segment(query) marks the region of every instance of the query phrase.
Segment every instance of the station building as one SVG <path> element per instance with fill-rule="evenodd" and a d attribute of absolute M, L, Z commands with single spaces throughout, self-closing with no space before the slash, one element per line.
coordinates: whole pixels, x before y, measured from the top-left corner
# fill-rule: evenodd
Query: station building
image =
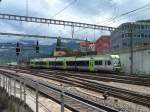
<path fill-rule="evenodd" d="M 113 51 L 115 51 L 127 49 L 130 47 L 131 36 L 130 31 L 131 33 L 131 27 L 132 29 L 132 39 L 133 45 L 134 47 L 138 47 L 145 46 L 150 44 L 150 23 L 136 22 L 130 23 L 132 22 L 127 22 L 129 23 L 125 23 L 119 26 L 115 32 L 114 30 L 111 34 L 112 50 Z M 132 28 L 131 26 L 132 24 Z"/>
<path fill-rule="evenodd" d="M 135 22 L 133 23 L 125 23 L 121 25 L 117 28 L 118 30 L 111 33 L 111 35 L 112 53 L 117 54 L 119 54 L 121 62 L 122 69 L 124 73 L 130 74 L 131 66 L 131 37 L 132 37 L 133 53 L 133 74 L 137 74 L 150 75 L 150 23 L 147 23 Z M 132 26 L 132 35 L 131 34 L 131 24 Z"/>

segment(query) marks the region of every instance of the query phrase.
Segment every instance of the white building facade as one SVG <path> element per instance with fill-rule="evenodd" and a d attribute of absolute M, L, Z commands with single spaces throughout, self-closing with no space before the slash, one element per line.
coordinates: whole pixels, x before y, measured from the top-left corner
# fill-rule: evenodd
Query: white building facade
<path fill-rule="evenodd" d="M 149 49 L 145 49 L 139 50 L 133 52 L 133 74 L 144 75 L 150 75 L 150 47 Z M 130 58 L 131 54 L 130 52 L 121 52 L 123 53 L 119 53 L 121 64 L 123 72 L 127 74 L 130 74 L 131 66 L 131 62 Z"/>

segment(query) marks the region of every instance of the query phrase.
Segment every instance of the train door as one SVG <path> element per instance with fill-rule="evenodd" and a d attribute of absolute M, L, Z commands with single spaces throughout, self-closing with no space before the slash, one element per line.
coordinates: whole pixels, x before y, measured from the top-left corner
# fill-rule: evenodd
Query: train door
<path fill-rule="evenodd" d="M 94 69 L 95 61 L 93 59 L 89 61 L 89 69 L 90 71 L 94 71 Z"/>
<path fill-rule="evenodd" d="M 66 60 L 64 58 L 63 63 L 63 69 L 66 69 L 67 67 Z"/>
<path fill-rule="evenodd" d="M 49 68 L 49 61 L 46 61 L 46 68 Z"/>
<path fill-rule="evenodd" d="M 105 60 L 105 70 L 111 71 L 113 68 L 111 60 Z"/>

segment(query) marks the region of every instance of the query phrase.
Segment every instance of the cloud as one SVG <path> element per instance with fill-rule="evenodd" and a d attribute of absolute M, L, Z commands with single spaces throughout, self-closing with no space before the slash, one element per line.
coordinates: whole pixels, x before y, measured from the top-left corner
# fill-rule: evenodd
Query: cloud
<path fill-rule="evenodd" d="M 61 13 L 53 18 L 57 19 L 73 21 L 90 23 L 102 25 L 106 25 L 116 27 L 122 23 L 129 21 L 134 21 L 140 19 L 148 19 L 150 11 L 148 9 L 140 12 L 136 14 L 123 17 L 116 20 L 115 21 L 107 22 L 107 20 L 123 13 L 134 9 L 142 6 L 149 2 L 148 0 L 137 0 L 133 2 L 135 3 L 131 3 L 131 0 L 81 0 L 77 0 L 77 1 Z M 71 28 L 69 27 L 50 25 L 46 25 L 33 23 L 17 22 L 13 22 L 9 21 L 1 20 L 0 25 L 2 28 L 0 31 L 3 32 L 7 31 L 8 32 L 13 32 L 33 34 L 46 35 L 54 36 L 58 36 L 71 37 Z M 33 16 L 46 18 L 50 18 L 66 6 L 71 2 L 74 0 L 28 0 L 28 16 Z M 3 0 L 0 4 L 0 12 L 3 13 L 13 14 L 26 15 L 26 0 Z M 95 38 L 99 37 L 102 33 L 106 33 L 107 32 L 100 31 L 88 30 L 80 28 L 75 28 L 75 30 L 80 30 L 77 32 L 75 32 L 75 37 L 80 38 L 89 38 L 89 40 L 93 40 L 93 38 Z M 95 37 L 92 36 L 95 35 Z"/>

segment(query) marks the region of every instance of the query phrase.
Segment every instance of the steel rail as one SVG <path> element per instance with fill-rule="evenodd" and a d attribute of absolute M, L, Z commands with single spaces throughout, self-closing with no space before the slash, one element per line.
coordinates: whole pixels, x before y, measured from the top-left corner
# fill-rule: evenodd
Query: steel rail
<path fill-rule="evenodd" d="M 77 102 L 79 103 L 77 104 L 81 103 L 85 109 L 85 104 L 86 106 L 87 104 L 88 108 L 86 107 L 88 109 L 92 109 L 92 108 L 97 110 L 99 112 L 118 112 L 117 110 L 109 108 L 106 105 L 106 107 L 99 104 L 97 104 L 94 102 L 90 101 L 86 99 L 83 99 L 82 97 L 74 95 L 75 94 L 71 94 L 67 92 L 64 92 L 67 99 L 68 98 L 74 100 L 75 100 L 74 103 Z M 50 86 L 51 85 L 48 85 L 42 81 L 40 82 L 39 80 L 39 91 L 43 94 L 47 95 L 49 98 L 51 94 L 49 94 L 53 91 L 55 91 L 55 93 L 59 93 L 63 90 L 59 90 Z M 4 74 L 10 77 L 14 77 L 14 76 L 18 78 L 20 78 L 18 77 L 22 78 L 20 74 L 19 76 L 17 73 L 8 72 L 1 70 L 0 69 L 0 73 L 3 74 Z M 36 86 L 35 83 L 36 82 L 38 81 L 31 79 L 26 79 L 27 83 L 26 81 L 27 86 L 31 87 L 31 88 L 35 89 Z M 73 108 L 70 110 L 77 112 L 79 112 L 79 110 L 73 109 L 76 107 L 69 107 L 73 105 L 74 104 L 70 104 L 70 106 L 67 104 L 65 104 L 65 105 L 68 109 Z M 56 100 L 58 99 L 53 98 L 51 99 L 55 100 L 60 103 L 60 101 Z M 24 76 L 23 78 L 25 78 Z M 67 103 L 67 101 L 65 102 Z"/>
<path fill-rule="evenodd" d="M 149 94 L 148 96 L 144 94 L 138 93 L 140 92 L 135 92 L 124 89 L 119 88 L 106 85 L 105 85 L 91 81 L 89 81 L 89 80 L 78 77 L 71 77 L 73 76 L 69 77 L 65 74 L 67 73 L 59 73 L 55 72 L 51 73 L 47 74 L 49 73 L 45 73 L 42 71 L 38 71 L 37 69 L 37 71 L 29 69 L 27 72 L 28 73 L 32 75 L 40 76 L 41 77 L 54 80 L 65 83 L 78 86 L 84 88 L 92 90 L 98 92 L 102 92 L 109 91 L 107 92 L 111 95 L 122 99 L 125 100 L 136 103 L 146 106 L 150 107 L 150 98 Z M 23 72 L 25 72 L 24 70 Z"/>

